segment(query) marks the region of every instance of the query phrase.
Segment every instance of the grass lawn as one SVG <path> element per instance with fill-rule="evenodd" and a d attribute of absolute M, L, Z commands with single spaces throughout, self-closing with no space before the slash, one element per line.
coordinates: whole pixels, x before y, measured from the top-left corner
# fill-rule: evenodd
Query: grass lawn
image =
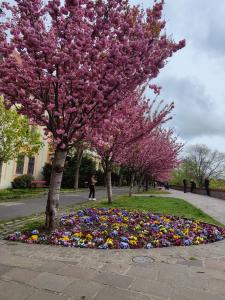
<path fill-rule="evenodd" d="M 4 202 L 11 201 L 16 199 L 20 199 L 30 197 L 44 194 L 47 190 L 46 188 L 44 189 L 45 188 L 25 189 L 14 189 L 10 188 L 12 189 L 1 189 L 0 192 L 0 202 Z"/>
<path fill-rule="evenodd" d="M 173 198 L 159 197 L 161 196 L 151 197 L 145 197 L 136 196 L 131 197 L 127 196 L 120 196 L 114 199 L 113 204 L 109 204 L 105 201 L 98 202 L 93 206 L 100 207 L 114 207 L 118 208 L 139 210 L 150 211 L 154 213 L 159 213 L 167 215 L 171 215 L 183 217 L 185 218 L 196 219 L 207 223 L 225 226 L 220 223 L 199 209 L 185 201 L 181 199 Z"/>
<path fill-rule="evenodd" d="M 10 188 L 8 189 L 0 189 L 0 202 L 10 202 L 21 199 L 27 198 L 31 198 L 35 196 L 40 196 L 45 194 L 48 192 L 48 188 L 41 188 L 21 189 L 16 189 Z M 61 193 L 73 193 L 82 192 L 86 190 L 82 188 L 77 190 L 71 189 L 61 189 Z"/>
<path fill-rule="evenodd" d="M 170 194 L 170 192 L 166 191 L 162 189 L 163 190 L 155 189 L 150 189 L 147 191 L 143 191 L 136 193 L 139 194 Z M 136 194 L 135 192 L 134 194 Z"/>
<path fill-rule="evenodd" d="M 121 208 L 129 210 L 138 210 L 149 211 L 155 213 L 161 213 L 161 214 L 178 216 L 191 219 L 196 219 L 203 222 L 211 224 L 219 225 L 225 228 L 225 226 L 206 214 L 201 210 L 181 199 L 173 198 L 167 198 L 158 196 L 154 197 L 139 196 L 135 197 L 123 196 L 117 196 L 112 204 L 108 204 L 107 199 L 96 201 L 89 201 L 82 204 L 60 209 L 58 213 L 63 213 L 68 214 L 71 212 L 86 208 L 87 207 L 100 207 L 111 208 L 109 207 Z M 43 213 L 37 216 L 36 220 L 29 220 L 25 218 L 21 218 L 24 222 L 20 229 L 23 230 L 31 230 L 42 227 L 44 223 L 45 218 L 45 214 Z M 0 222 L 2 224 L 7 222 Z"/>

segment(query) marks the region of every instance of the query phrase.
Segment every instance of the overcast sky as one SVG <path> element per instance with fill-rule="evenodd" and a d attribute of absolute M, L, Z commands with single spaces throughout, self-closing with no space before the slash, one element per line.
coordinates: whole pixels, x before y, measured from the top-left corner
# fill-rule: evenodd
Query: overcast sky
<path fill-rule="evenodd" d="M 172 34 L 173 39 L 177 41 L 181 39 L 185 38 L 187 43 L 186 47 L 175 54 L 156 80 L 156 83 L 163 87 L 161 97 L 168 101 L 174 101 L 176 107 L 173 113 L 173 119 L 170 125 L 176 128 L 176 131 L 185 142 L 189 145 L 196 143 L 205 143 L 210 147 L 225 152 L 225 66 L 225 24 L 224 20 L 225 12 L 225 0 L 214 1 L 210 0 L 166 0 L 164 12 L 164 17 L 167 22 L 167 35 Z M 145 7 L 152 6 L 154 0 L 129 0 L 133 4 L 143 4 Z"/>

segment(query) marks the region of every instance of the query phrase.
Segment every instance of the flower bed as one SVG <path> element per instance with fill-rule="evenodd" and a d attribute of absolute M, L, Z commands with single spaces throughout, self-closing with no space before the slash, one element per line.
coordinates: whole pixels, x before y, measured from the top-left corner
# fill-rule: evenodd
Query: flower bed
<path fill-rule="evenodd" d="M 225 229 L 221 227 L 200 222 L 195 220 L 191 220 L 178 217 L 154 214 L 148 212 L 130 211 L 114 208 L 110 209 L 102 208 L 88 208 L 68 215 L 63 215 L 60 219 L 60 225 L 58 229 L 51 233 L 41 232 L 37 230 L 23 233 L 17 232 L 8 236 L 8 239 L 14 241 L 20 241 L 32 244 L 32 243 L 58 245 L 69 247 L 108 249 L 150 248 L 174 246 L 186 246 L 204 244 L 220 241 L 225 238 Z"/>

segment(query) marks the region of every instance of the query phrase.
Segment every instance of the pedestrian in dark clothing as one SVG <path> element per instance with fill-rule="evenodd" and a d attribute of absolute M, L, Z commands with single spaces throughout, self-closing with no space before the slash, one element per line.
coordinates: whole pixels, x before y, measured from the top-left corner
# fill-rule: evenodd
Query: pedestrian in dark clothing
<path fill-rule="evenodd" d="M 170 187 L 168 182 L 165 182 L 164 184 L 164 188 L 167 190 L 169 190 Z"/>
<path fill-rule="evenodd" d="M 185 178 L 183 181 L 184 193 L 188 192 L 187 191 L 187 180 Z"/>
<path fill-rule="evenodd" d="M 191 186 L 191 193 L 193 193 L 193 192 L 196 187 L 196 183 L 192 180 L 191 182 L 190 180 Z"/>
<path fill-rule="evenodd" d="M 95 176 L 93 174 L 90 179 L 89 186 L 90 193 L 89 194 L 89 200 L 96 200 L 95 195 L 95 185 L 97 181 Z"/>
<path fill-rule="evenodd" d="M 210 192 L 209 185 L 210 183 L 208 178 L 205 178 L 205 182 L 204 183 L 207 195 L 210 196 Z"/>

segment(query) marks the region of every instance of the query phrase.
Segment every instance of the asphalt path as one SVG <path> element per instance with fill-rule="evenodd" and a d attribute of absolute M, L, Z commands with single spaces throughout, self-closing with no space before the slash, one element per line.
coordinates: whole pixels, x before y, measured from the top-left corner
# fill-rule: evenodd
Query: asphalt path
<path fill-rule="evenodd" d="M 24 217 L 39 213 L 45 211 L 47 196 L 48 195 L 44 195 L 39 197 L 26 199 L 21 199 L 14 202 L 0 202 L 0 221 L 13 219 L 19 217 Z M 62 193 L 60 197 L 60 207 L 65 207 L 70 206 L 74 204 L 78 204 L 83 203 L 88 201 L 88 195 L 89 191 L 87 190 L 81 192 L 71 193 Z M 120 195 L 124 194 L 128 192 L 128 188 L 113 188 L 113 195 Z M 99 199 L 106 198 L 106 189 L 98 189 L 96 192 L 96 198 Z"/>

